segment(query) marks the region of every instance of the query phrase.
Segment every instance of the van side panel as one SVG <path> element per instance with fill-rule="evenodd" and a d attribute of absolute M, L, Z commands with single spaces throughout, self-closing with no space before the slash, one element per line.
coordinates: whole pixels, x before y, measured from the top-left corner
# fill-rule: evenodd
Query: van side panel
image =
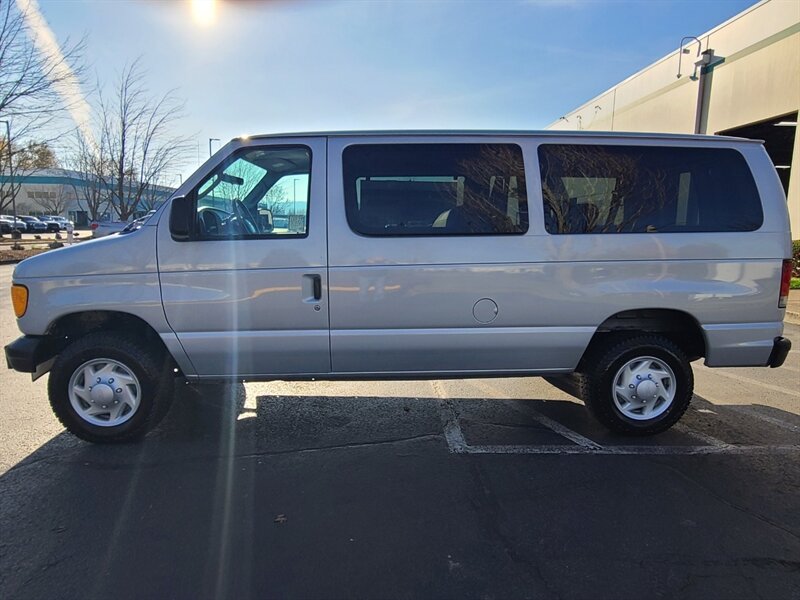
<path fill-rule="evenodd" d="M 329 262 L 332 371 L 337 372 L 364 372 L 522 370 L 547 373 L 575 369 L 598 325 L 615 313 L 634 309 L 661 308 L 685 311 L 702 325 L 707 344 L 707 364 L 714 366 L 766 365 L 774 338 L 782 333 L 783 310 L 778 307 L 781 260 L 789 255 L 786 202 L 774 187 L 763 147 L 744 143 L 741 150 L 753 168 L 763 202 L 764 225 L 756 232 L 549 235 L 544 227 L 536 138 L 447 136 L 369 137 L 369 143 L 479 142 L 520 144 L 524 151 L 530 225 L 527 234 L 516 236 L 438 237 L 364 237 L 352 232 L 343 210 L 342 151 L 349 144 L 363 143 L 363 138 L 329 137 Z M 681 140 L 641 140 L 634 143 L 678 146 L 731 147 L 732 142 Z M 480 323 L 473 314 L 473 306 L 485 297 L 497 304 L 497 317 L 489 323 Z M 566 136 L 546 139 L 548 143 L 592 143 Z M 618 143 L 612 137 L 601 143 Z M 630 138 L 618 141 L 630 145 Z"/>

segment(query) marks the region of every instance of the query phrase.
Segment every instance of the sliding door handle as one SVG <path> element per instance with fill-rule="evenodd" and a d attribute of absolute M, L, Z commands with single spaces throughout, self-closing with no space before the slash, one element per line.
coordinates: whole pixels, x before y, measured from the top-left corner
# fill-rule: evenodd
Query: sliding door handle
<path fill-rule="evenodd" d="M 322 296 L 322 283 L 320 275 L 312 275 L 313 291 L 313 298 L 317 301 L 321 300 Z"/>
<path fill-rule="evenodd" d="M 322 279 L 320 275 L 316 274 L 304 274 L 302 277 L 302 285 L 301 289 L 302 301 L 306 303 L 313 303 L 315 304 L 321 301 L 322 297 Z"/>

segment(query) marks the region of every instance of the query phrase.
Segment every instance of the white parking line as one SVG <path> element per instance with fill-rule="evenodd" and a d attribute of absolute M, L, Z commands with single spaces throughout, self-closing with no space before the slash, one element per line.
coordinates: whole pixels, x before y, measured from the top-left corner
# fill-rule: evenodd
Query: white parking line
<path fill-rule="evenodd" d="M 673 428 L 685 434 L 700 440 L 711 446 L 721 448 L 731 446 L 731 445 L 717 438 L 705 433 L 690 428 L 684 424 L 679 422 Z"/>
<path fill-rule="evenodd" d="M 721 447 L 715 446 L 604 446 L 597 449 L 593 449 L 576 446 L 534 446 L 502 445 L 472 446 L 468 445 L 456 453 L 469 454 L 528 454 L 551 455 L 607 455 L 630 456 L 634 455 L 645 456 L 704 455 L 725 454 L 740 455 L 785 454 L 800 453 L 800 446 L 796 445 L 763 446 L 751 445 L 729 445 Z"/>
<path fill-rule="evenodd" d="M 737 381 L 761 387 L 775 392 L 800 398 L 800 392 L 786 389 L 787 388 L 766 383 L 750 378 L 721 371 L 718 369 L 714 371 L 714 375 L 718 375 Z"/>
<path fill-rule="evenodd" d="M 452 400 L 445 397 L 440 387 L 437 391 L 442 399 L 439 405 L 445 440 L 451 453 L 458 454 L 527 454 L 550 455 L 625 455 L 654 456 L 731 454 L 735 455 L 752 454 L 777 454 L 800 453 L 800 445 L 737 445 L 729 444 L 707 434 L 691 429 L 683 424 L 675 425 L 677 429 L 706 443 L 708 445 L 694 446 L 618 445 L 601 445 L 583 436 L 546 416 L 534 412 L 531 417 L 566 439 L 575 445 L 470 445 L 466 440 L 461 427 L 457 408 Z"/>
<path fill-rule="evenodd" d="M 591 449 L 602 449 L 601 445 L 583 436 L 561 424 L 535 411 L 529 414 L 532 418 L 551 430 L 565 438 L 584 448 Z"/>
<path fill-rule="evenodd" d="M 795 432 L 800 432 L 800 426 L 798 426 L 768 415 L 761 414 L 757 409 L 745 406 L 733 405 L 724 407 L 739 413 L 762 420 L 780 428 Z"/>
<path fill-rule="evenodd" d="M 695 395 L 695 397 L 713 405 L 717 413 L 721 410 L 727 410 L 734 412 L 763 421 L 779 428 L 794 432 L 800 432 L 800 426 L 791 423 L 768 415 L 763 414 L 755 408 L 747 406 L 725 404 L 716 400 L 706 394 L 702 396 Z M 694 406 L 690 407 L 697 412 L 703 412 L 703 409 L 699 409 Z"/>

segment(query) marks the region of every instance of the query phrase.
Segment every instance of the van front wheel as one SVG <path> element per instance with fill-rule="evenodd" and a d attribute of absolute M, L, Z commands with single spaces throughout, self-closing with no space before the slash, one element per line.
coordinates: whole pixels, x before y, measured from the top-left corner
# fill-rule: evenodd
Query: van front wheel
<path fill-rule="evenodd" d="M 693 393 L 693 374 L 689 361 L 683 352 L 667 338 L 657 335 L 641 335 L 613 342 L 600 347 L 585 360 L 581 385 L 581 395 L 588 409 L 600 422 L 613 431 L 630 435 L 650 435 L 665 431 L 677 422 L 688 407 Z"/>
<path fill-rule="evenodd" d="M 66 348 L 58 357 L 52 368 L 48 384 L 49 399 L 56 416 L 71 433 L 87 441 L 98 443 L 114 443 L 131 441 L 142 436 L 165 415 L 170 404 L 173 380 L 169 373 L 167 357 L 157 352 L 137 338 L 114 332 L 95 332 L 87 335 Z"/>

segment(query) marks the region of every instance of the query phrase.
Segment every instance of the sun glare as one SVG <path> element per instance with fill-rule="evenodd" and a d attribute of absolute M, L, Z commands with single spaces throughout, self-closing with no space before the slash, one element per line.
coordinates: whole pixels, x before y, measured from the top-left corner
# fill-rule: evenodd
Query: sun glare
<path fill-rule="evenodd" d="M 191 0 L 191 5 L 193 17 L 196 23 L 202 26 L 209 26 L 214 22 L 216 14 L 216 0 Z"/>

